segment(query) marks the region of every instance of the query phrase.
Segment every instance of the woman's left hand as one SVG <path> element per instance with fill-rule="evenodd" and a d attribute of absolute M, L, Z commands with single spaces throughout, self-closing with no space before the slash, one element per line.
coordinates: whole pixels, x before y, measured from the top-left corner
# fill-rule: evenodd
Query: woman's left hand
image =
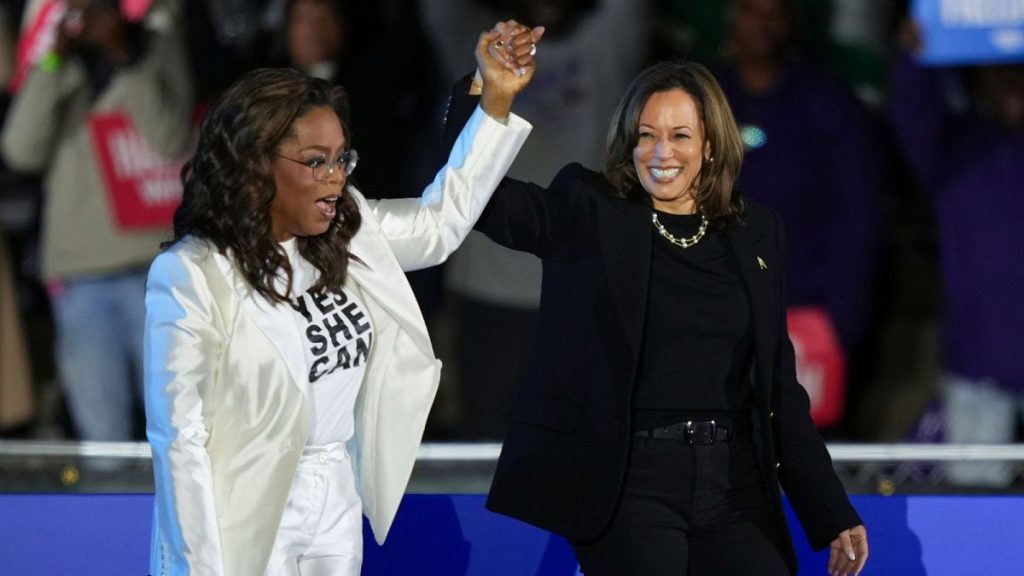
<path fill-rule="evenodd" d="M 866 529 L 862 524 L 841 532 L 831 543 L 828 566 L 829 576 L 844 576 L 851 575 L 856 576 L 860 574 L 864 567 L 869 553 Z"/>

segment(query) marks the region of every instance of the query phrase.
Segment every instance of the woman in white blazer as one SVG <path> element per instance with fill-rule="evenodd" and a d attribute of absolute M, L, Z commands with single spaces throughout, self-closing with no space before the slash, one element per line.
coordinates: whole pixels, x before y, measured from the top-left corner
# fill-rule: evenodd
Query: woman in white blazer
<path fill-rule="evenodd" d="M 146 296 L 145 393 L 148 438 L 152 447 L 156 490 L 151 560 L 151 574 L 240 576 L 359 574 L 362 555 L 361 515 L 367 515 L 378 543 L 385 539 L 405 490 L 439 379 L 440 363 L 434 356 L 424 322 L 403 272 L 442 263 L 466 236 L 531 129 L 528 123 L 509 113 L 512 99 L 533 77 L 535 44 L 542 33 L 509 21 L 482 35 L 475 51 L 482 82 L 482 103 L 462 132 L 446 164 L 419 198 L 369 201 L 347 181 L 358 157 L 350 146 L 343 93 L 291 69 L 262 69 L 248 74 L 230 88 L 204 119 L 197 151 L 184 170 L 185 196 L 175 216 L 175 239 L 150 267 Z"/>

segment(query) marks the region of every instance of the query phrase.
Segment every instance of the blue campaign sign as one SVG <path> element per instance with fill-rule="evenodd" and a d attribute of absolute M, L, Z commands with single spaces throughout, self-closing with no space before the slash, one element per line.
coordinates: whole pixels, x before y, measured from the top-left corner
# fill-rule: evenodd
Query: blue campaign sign
<path fill-rule="evenodd" d="M 925 48 L 920 57 L 923 63 L 935 65 L 1024 62 L 1024 0 L 913 0 L 912 15 L 921 27 Z"/>

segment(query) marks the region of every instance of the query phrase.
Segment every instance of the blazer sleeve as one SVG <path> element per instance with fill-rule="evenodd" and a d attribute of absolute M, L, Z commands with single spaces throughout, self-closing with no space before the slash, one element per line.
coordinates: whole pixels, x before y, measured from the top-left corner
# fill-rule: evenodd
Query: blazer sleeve
<path fill-rule="evenodd" d="M 531 253 L 541 258 L 554 258 L 568 239 L 593 222 L 592 203 L 584 200 L 594 196 L 601 184 L 595 174 L 588 171 L 579 163 L 572 163 L 562 168 L 548 187 L 507 178 L 503 179 L 490 203 L 476 225 L 476 229 L 495 242 L 508 248 Z"/>
<path fill-rule="evenodd" d="M 414 270 L 440 264 L 460 245 L 477 220 L 532 129 L 530 124 L 518 116 L 510 115 L 506 124 L 497 121 L 476 107 L 455 141 L 447 161 L 419 198 L 384 199 L 369 202 L 370 209 L 379 223 L 381 231 L 404 270 Z"/>
<path fill-rule="evenodd" d="M 223 341 L 212 297 L 200 268 L 174 250 L 158 255 L 150 270 L 146 291 L 145 372 L 145 403 L 148 439 L 152 449 L 156 494 L 154 534 L 159 534 L 162 560 L 171 567 L 169 574 L 220 575 L 223 569 L 221 544 L 214 499 L 211 462 L 205 446 L 210 433 L 204 420 L 204 400 L 209 397 L 217 371 L 217 362 Z"/>
<path fill-rule="evenodd" d="M 776 451 L 779 479 L 814 549 L 819 550 L 827 546 L 844 530 L 862 523 L 834 470 L 830 455 L 810 416 L 810 401 L 805 389 L 797 380 L 794 348 L 788 334 L 786 315 L 781 313 L 775 364 L 772 421 L 776 438 Z M 780 220 L 773 212 L 775 238 L 780 270 L 784 270 L 784 234 Z M 778 295 L 784 295 L 784 274 L 779 272 Z"/>
<path fill-rule="evenodd" d="M 168 16 L 170 23 L 165 29 L 151 32 L 150 44 L 143 62 L 125 71 L 125 81 L 131 85 L 132 97 L 125 100 L 124 110 L 132 119 L 135 126 L 153 151 L 166 158 L 176 158 L 186 152 L 192 143 L 194 131 L 192 116 L 194 104 L 193 83 L 189 68 L 180 9 L 175 9 L 174 14 Z"/>
<path fill-rule="evenodd" d="M 14 170 L 32 172 L 44 170 L 52 159 L 62 132 L 62 126 L 68 105 L 75 93 L 86 87 L 88 78 L 84 68 L 77 59 L 71 59 L 56 72 L 45 71 L 38 65 L 30 71 L 23 87 L 14 97 L 7 115 L 0 140 L 4 161 Z"/>
<path fill-rule="evenodd" d="M 562 168 L 547 188 L 536 184 L 519 181 L 511 178 L 504 177 L 474 228 L 495 242 L 508 248 L 531 253 L 542 258 L 547 257 L 568 236 L 573 225 L 582 225 L 584 218 L 580 208 L 582 192 L 586 187 L 597 189 L 604 184 L 577 162 Z M 449 98 L 445 115 L 444 147 L 448 149 L 454 146 L 459 132 L 478 105 L 479 97 L 467 94 L 473 76 L 466 75 L 456 83 Z"/>

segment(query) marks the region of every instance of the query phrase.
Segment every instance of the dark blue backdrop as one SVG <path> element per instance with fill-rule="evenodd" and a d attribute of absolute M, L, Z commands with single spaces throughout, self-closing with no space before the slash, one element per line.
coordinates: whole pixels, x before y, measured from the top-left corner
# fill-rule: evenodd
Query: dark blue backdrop
<path fill-rule="evenodd" d="M 868 526 L 872 554 L 865 574 L 912 576 L 1024 574 L 1024 496 L 854 496 L 853 501 Z M 368 532 L 364 576 L 399 575 L 573 576 L 577 569 L 566 541 L 519 522 L 485 511 L 482 495 L 407 495 L 386 546 L 376 547 Z M 40 576 L 74 574 L 78 576 L 142 575 L 146 574 L 152 495 L 76 495 L 0 494 L 0 576 Z M 825 574 L 825 553 L 812 553 L 791 514 L 803 574 Z"/>

